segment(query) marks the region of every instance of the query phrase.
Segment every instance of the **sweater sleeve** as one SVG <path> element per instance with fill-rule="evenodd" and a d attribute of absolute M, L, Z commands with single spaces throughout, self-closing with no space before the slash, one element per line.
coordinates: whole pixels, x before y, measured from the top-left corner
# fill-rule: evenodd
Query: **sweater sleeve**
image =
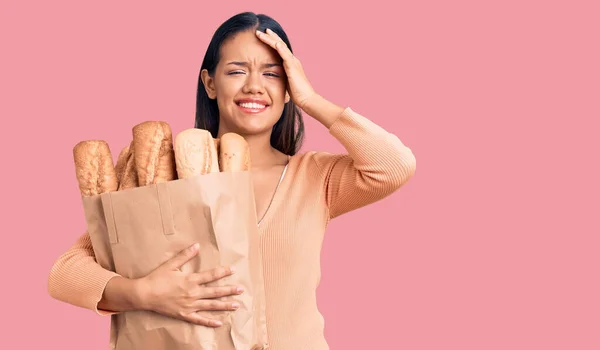
<path fill-rule="evenodd" d="M 329 128 L 329 132 L 346 148 L 348 154 L 332 154 L 325 152 L 318 152 L 314 154 L 313 158 L 322 177 L 325 194 L 325 198 L 331 219 L 353 210 L 382 199 L 393 193 L 409 180 L 416 170 L 416 159 L 410 148 L 404 145 L 398 137 L 388 132 L 371 121 L 355 112 L 348 106 Z"/>
<path fill-rule="evenodd" d="M 77 306 L 92 310 L 101 316 L 116 314 L 116 312 L 100 310 L 97 306 L 102 297 L 105 287 L 109 280 L 119 274 L 105 269 L 97 263 L 92 246 L 91 239 L 87 231 L 64 253 L 58 258 L 52 267 L 48 279 L 48 292 L 52 298 Z"/>

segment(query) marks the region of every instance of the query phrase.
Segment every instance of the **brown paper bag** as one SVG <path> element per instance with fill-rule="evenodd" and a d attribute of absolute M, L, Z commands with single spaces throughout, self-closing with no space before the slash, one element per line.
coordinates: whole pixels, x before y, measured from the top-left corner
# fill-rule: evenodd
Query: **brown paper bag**
<path fill-rule="evenodd" d="M 82 198 L 89 232 L 98 263 L 105 268 L 116 272 L 127 278 L 138 278 L 148 274 L 161 264 L 195 242 L 200 243 L 198 256 L 184 265 L 181 270 L 197 272 L 208 270 L 221 265 L 231 265 L 237 272 L 211 285 L 243 285 L 245 291 L 240 295 L 221 299 L 233 299 L 240 303 L 240 308 L 234 311 L 205 311 L 206 316 L 215 317 L 223 322 L 223 326 L 215 328 L 196 325 L 148 311 L 123 312 L 111 316 L 111 348 L 119 350 L 149 349 L 156 350 L 192 349 L 197 350 L 242 350 L 267 349 L 266 319 L 262 269 L 253 188 L 249 171 L 212 173 L 189 178 Z"/>

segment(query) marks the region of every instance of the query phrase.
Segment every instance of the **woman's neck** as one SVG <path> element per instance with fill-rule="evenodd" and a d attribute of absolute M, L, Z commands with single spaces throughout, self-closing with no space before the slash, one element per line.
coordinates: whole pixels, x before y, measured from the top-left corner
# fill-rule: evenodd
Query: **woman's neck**
<path fill-rule="evenodd" d="M 287 155 L 284 154 L 271 146 L 270 139 L 271 134 L 267 134 L 263 135 L 257 135 L 245 136 L 245 138 L 248 143 L 250 149 L 251 163 L 251 168 L 255 170 L 267 169 L 279 165 L 285 165 L 287 162 Z"/>

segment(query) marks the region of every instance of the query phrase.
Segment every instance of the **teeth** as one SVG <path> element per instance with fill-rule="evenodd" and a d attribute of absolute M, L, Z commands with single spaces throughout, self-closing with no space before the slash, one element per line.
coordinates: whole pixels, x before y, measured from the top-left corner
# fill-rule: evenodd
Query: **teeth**
<path fill-rule="evenodd" d="M 256 103 L 240 103 L 240 106 L 244 108 L 255 109 L 261 109 L 265 108 L 265 105 L 260 104 Z"/>

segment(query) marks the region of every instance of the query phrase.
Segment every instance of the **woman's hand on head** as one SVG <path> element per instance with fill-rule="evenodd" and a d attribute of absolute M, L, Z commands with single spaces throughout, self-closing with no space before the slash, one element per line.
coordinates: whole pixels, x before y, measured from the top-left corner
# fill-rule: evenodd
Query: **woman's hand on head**
<path fill-rule="evenodd" d="M 146 276 L 138 280 L 138 286 L 142 301 L 143 309 L 154 311 L 161 314 L 200 325 L 212 327 L 217 327 L 222 324 L 216 320 L 200 316 L 197 311 L 233 311 L 239 307 L 233 302 L 220 301 L 216 298 L 241 294 L 244 290 L 240 287 L 231 285 L 227 286 L 211 287 L 204 286 L 204 284 L 218 280 L 232 274 L 233 270 L 224 266 L 212 270 L 196 273 L 185 273 L 178 269 L 198 254 L 198 245 L 193 245 L 179 253 L 175 256 L 158 267 Z"/>
<path fill-rule="evenodd" d="M 288 83 L 287 89 L 291 99 L 296 105 L 303 109 L 310 98 L 317 95 L 311 84 L 306 76 L 300 61 L 293 54 L 282 39 L 277 34 L 268 28 L 266 32 L 256 31 L 257 38 L 277 51 L 283 60 L 283 66 L 287 77 Z"/>

